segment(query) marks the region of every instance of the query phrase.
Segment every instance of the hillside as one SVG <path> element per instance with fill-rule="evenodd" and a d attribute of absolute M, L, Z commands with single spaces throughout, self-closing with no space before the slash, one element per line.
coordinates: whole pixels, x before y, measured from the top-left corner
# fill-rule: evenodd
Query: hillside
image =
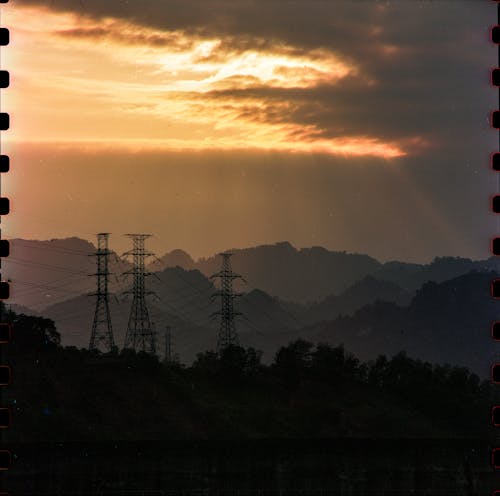
<path fill-rule="evenodd" d="M 494 273 L 483 273 L 473 272 L 439 284 L 432 282 L 424 284 L 407 307 L 401 307 L 393 303 L 377 302 L 359 309 L 351 316 L 344 316 L 331 321 L 317 324 L 302 329 L 299 334 L 314 341 L 325 341 L 333 344 L 344 343 L 346 347 L 363 359 L 372 359 L 379 354 L 391 355 L 405 349 L 410 356 L 427 360 L 434 363 L 445 362 L 465 366 L 484 377 L 489 376 L 489 366 L 497 349 L 490 337 L 490 323 L 498 317 L 498 304 L 490 295 L 490 280 L 498 275 Z"/>
<path fill-rule="evenodd" d="M 264 362 L 269 362 L 280 345 L 296 337 L 304 337 L 315 342 L 326 341 L 335 344 L 343 343 L 364 359 L 370 359 L 379 354 L 391 355 L 405 349 L 410 355 L 434 362 L 445 361 L 466 366 L 484 376 L 495 350 L 489 335 L 490 322 L 498 315 L 496 302 L 489 296 L 489 283 L 496 273 L 472 272 L 441 283 L 427 282 L 413 296 L 393 283 L 368 276 L 340 294 L 330 296 L 323 301 L 309 306 L 283 301 L 257 289 L 250 289 L 235 301 L 235 310 L 244 314 L 235 321 L 242 346 L 252 346 L 264 351 Z M 148 279 L 148 287 L 156 294 L 148 299 L 151 319 L 157 332 L 157 347 L 159 354 L 163 355 L 165 328 L 171 327 L 174 348 L 183 363 L 191 363 L 197 352 L 215 348 L 219 317 L 210 317 L 221 308 L 218 298 L 210 299 L 215 290 L 213 283 L 197 270 L 187 271 L 179 267 L 165 269 Z M 56 322 L 64 344 L 80 347 L 88 347 L 95 303 L 89 296 L 77 296 L 46 308 L 42 313 Z M 116 343 L 120 348 L 123 344 L 132 300 L 120 293 L 110 297 L 110 308 Z M 475 353 L 470 353 L 471 346 Z"/>
<path fill-rule="evenodd" d="M 161 363 L 153 356 L 128 351 L 104 355 L 74 348 L 60 348 L 58 334 L 50 320 L 13 315 L 17 333 L 9 351 L 9 360 L 16 363 L 16 378 L 3 400 L 16 409 L 16 423 L 7 433 L 6 441 L 111 440 L 333 438 L 352 436 L 362 438 L 422 438 L 484 435 L 486 430 L 483 418 L 489 399 L 488 385 L 464 369 L 441 367 L 411 360 L 402 352 L 390 361 L 381 358 L 371 363 L 363 363 L 343 348 L 296 341 L 280 348 L 270 366 L 261 365 L 259 353 L 250 348 L 229 347 L 219 358 L 213 353 L 200 353 L 192 367 L 187 368 Z M 449 408 L 453 408 L 453 419 L 449 418 Z"/>
<path fill-rule="evenodd" d="M 313 304 L 342 292 L 369 276 L 379 281 L 386 281 L 395 285 L 409 293 L 413 293 L 428 281 L 442 282 L 473 271 L 487 272 L 492 271 L 500 272 L 500 261 L 494 257 L 484 260 L 474 261 L 470 259 L 457 257 L 436 257 L 430 264 L 420 264 L 395 261 L 382 263 L 366 255 L 332 251 L 321 247 L 302 248 L 298 249 L 287 242 L 282 242 L 271 245 L 264 245 L 251 248 L 230 250 L 234 253 L 232 258 L 233 270 L 243 275 L 248 282 L 248 287 L 259 289 L 282 300 Z M 220 269 L 220 257 L 216 256 L 194 261 L 184 251 L 177 250 L 169 253 L 151 265 L 152 270 L 158 270 L 162 267 L 178 265 L 186 269 L 197 269 L 208 277 Z M 402 298 L 401 302 L 405 302 L 405 295 L 401 294 L 395 298 Z"/>
<path fill-rule="evenodd" d="M 236 323 L 241 345 L 253 346 L 264 351 L 264 360 L 269 361 L 277 349 L 300 329 L 309 324 L 336 318 L 339 314 L 349 315 L 359 308 L 376 300 L 395 301 L 401 303 L 410 300 L 410 296 L 392 283 L 377 281 L 369 276 L 339 295 L 330 297 L 324 301 L 310 307 L 277 299 L 258 289 L 249 290 L 235 301 L 235 310 L 241 313 Z M 165 328 L 170 325 L 174 349 L 184 363 L 191 363 L 198 351 L 214 348 L 220 318 L 212 315 L 220 309 L 220 299 L 210 297 L 217 291 L 213 283 L 197 270 L 187 271 L 179 267 L 165 269 L 148 278 L 148 288 L 155 294 L 148 297 L 148 306 L 151 319 L 158 334 L 157 349 L 163 355 Z M 87 348 L 94 314 L 94 297 L 78 296 L 45 308 L 43 314 L 55 321 L 61 335 L 63 344 Z M 116 343 L 119 347 L 123 345 L 132 298 L 121 293 L 110 295 L 110 311 Z"/>
<path fill-rule="evenodd" d="M 269 363 L 280 345 L 298 337 L 338 344 L 343 343 L 363 359 L 371 359 L 378 354 L 391 355 L 405 349 L 412 356 L 435 362 L 445 361 L 466 366 L 485 377 L 496 350 L 489 336 L 490 321 L 498 317 L 497 304 L 489 296 L 489 282 L 498 272 L 488 272 L 499 264 L 496 259 L 477 261 L 449 257 L 437 258 L 431 264 L 423 265 L 395 262 L 381 264 L 366 257 L 332 252 L 320 248 L 297 250 L 285 242 L 277 245 L 260 247 L 235 252 L 233 259 L 235 270 L 244 273 L 249 282 L 234 289 L 243 293 L 234 306 L 244 316 L 236 318 L 240 344 L 262 350 L 264 363 Z M 76 238 L 62 240 L 40 241 L 12 240 L 12 255 L 4 261 L 4 274 L 13 281 L 13 297 L 9 302 L 14 311 L 36 315 L 45 315 L 55 321 L 65 345 L 88 347 L 95 302 L 87 293 L 94 290 L 92 274 L 95 270 L 92 244 Z M 184 252 L 173 251 L 169 259 L 176 267 L 163 268 L 148 278 L 147 285 L 157 296 L 151 296 L 148 303 L 157 334 L 157 349 L 161 356 L 165 347 L 165 329 L 170 325 L 174 349 L 183 363 L 191 364 L 198 352 L 215 348 L 219 319 L 210 317 L 221 308 L 218 299 L 210 299 L 216 288 L 199 267 L 209 272 L 217 270 L 218 258 L 195 262 Z M 123 292 L 131 287 L 131 280 L 117 275 L 130 268 L 130 263 L 112 256 L 109 263 L 114 274 L 110 279 L 110 295 L 111 314 L 116 344 L 121 347 L 124 341 L 131 301 Z M 357 280 L 343 290 L 329 292 L 326 297 L 308 305 L 281 298 L 262 288 L 254 288 L 239 263 L 264 284 L 277 291 L 280 285 L 313 289 L 316 295 L 327 290 L 327 279 L 331 288 L 340 283 L 341 277 L 332 278 L 328 273 L 329 268 Z M 292 282 L 309 267 L 315 266 L 315 280 Z M 277 278 L 281 274 L 284 281 L 262 279 L 264 273 Z M 186 270 L 181 267 L 182 263 L 199 268 Z M 354 273 L 352 263 L 360 262 Z M 375 275 L 361 275 L 368 270 Z"/>
<path fill-rule="evenodd" d="M 247 285 L 236 289 L 249 293 L 255 288 L 283 302 L 297 303 L 301 305 L 316 305 L 327 299 L 331 300 L 325 305 L 316 307 L 312 314 L 323 314 L 321 318 L 333 318 L 336 311 L 329 309 L 330 303 L 342 313 L 348 313 L 358 305 L 348 301 L 350 297 L 345 294 L 345 309 L 340 300 L 332 301 L 348 289 L 369 277 L 392 284 L 411 294 L 428 281 L 442 282 L 473 271 L 500 271 L 500 263 L 496 258 L 480 261 L 450 257 L 439 257 L 428 264 L 417 264 L 394 261 L 383 264 L 366 255 L 332 251 L 321 247 L 302 248 L 298 249 L 286 242 L 233 250 L 232 267 L 247 280 Z M 95 273 L 95 245 L 78 237 L 43 241 L 15 239 L 11 240 L 11 256 L 3 260 L 3 276 L 13 281 L 11 303 L 39 311 L 54 304 L 95 290 L 95 278 L 88 275 Z M 180 268 L 186 271 L 197 270 L 206 277 L 220 270 L 220 259 L 219 255 L 194 261 L 188 253 L 178 249 L 165 254 L 160 260 L 153 260 L 148 269 L 160 273 L 167 268 Z M 130 262 L 112 254 L 109 259 L 110 281 L 110 291 L 118 294 L 129 286 L 130 282 L 122 277 L 123 273 L 131 268 Z M 380 298 L 404 304 L 406 296 L 396 288 L 379 284 L 373 290 L 381 292 Z M 183 292 L 189 291 L 189 282 L 184 285 Z M 305 323 L 312 321 L 306 314 Z M 295 311 L 302 312 L 297 306 Z"/>
<path fill-rule="evenodd" d="M 358 309 L 364 306 L 377 301 L 393 302 L 400 306 L 404 306 L 410 303 L 412 296 L 410 292 L 403 289 L 396 284 L 386 280 L 378 280 L 372 276 L 368 276 L 363 279 L 355 283 L 343 292 L 337 295 L 332 295 L 317 303 L 309 307 L 305 318 L 312 323 L 327 320 L 332 320 L 342 315 L 349 315 Z"/>
<path fill-rule="evenodd" d="M 455 278 L 473 271 L 482 272 L 490 272 L 488 271 L 500 272 L 500 260 L 496 257 L 491 257 L 486 260 L 480 260 L 474 261 L 470 259 L 457 257 L 436 257 L 430 264 L 413 264 L 394 261 L 385 263 L 372 274 L 375 278 L 392 282 L 404 289 L 411 292 L 415 291 L 428 281 L 441 282 Z"/>
<path fill-rule="evenodd" d="M 281 242 L 271 245 L 263 245 L 251 248 L 231 250 L 233 254 L 232 260 L 233 270 L 243 275 L 247 281 L 250 288 L 257 288 L 282 299 L 300 302 L 308 302 L 321 299 L 330 294 L 342 291 L 366 275 L 375 271 L 381 264 L 371 257 L 364 255 L 330 251 L 321 247 L 317 247 L 297 249 L 287 242 Z M 216 255 L 205 259 L 198 260 L 193 266 L 208 276 L 220 270 L 220 257 Z M 165 264 L 169 264 L 170 256 L 168 253 L 162 260 Z"/>
<path fill-rule="evenodd" d="M 10 240 L 10 255 L 2 260 L 2 278 L 12 280 L 12 291 L 10 303 L 24 306 L 38 311 L 51 305 L 95 290 L 95 278 L 89 276 L 96 272 L 96 263 L 93 254 L 96 249 L 92 243 L 78 238 L 67 238 L 44 241 L 17 239 Z M 119 291 L 124 286 L 120 277 L 121 273 L 130 268 L 130 264 L 113 253 L 109 258 L 110 284 L 111 291 Z"/>

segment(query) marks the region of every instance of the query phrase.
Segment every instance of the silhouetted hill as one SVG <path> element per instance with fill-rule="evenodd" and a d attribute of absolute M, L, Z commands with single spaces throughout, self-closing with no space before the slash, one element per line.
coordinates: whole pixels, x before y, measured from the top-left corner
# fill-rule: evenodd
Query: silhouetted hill
<path fill-rule="evenodd" d="M 157 352 L 163 357 L 165 346 L 165 333 L 167 325 L 171 327 L 172 340 L 174 352 L 179 354 L 183 362 L 190 363 L 199 351 L 214 348 L 216 331 L 203 323 L 186 320 L 179 315 L 186 317 L 184 313 L 177 313 L 174 309 L 162 306 L 157 302 L 149 302 L 148 306 L 150 318 L 154 324 L 157 334 Z M 81 296 L 47 307 L 42 314 L 54 321 L 61 336 L 61 341 L 64 346 L 74 346 L 78 348 L 88 348 L 94 314 L 95 302 L 91 297 Z M 112 296 L 110 300 L 110 311 L 115 342 L 120 349 L 123 347 L 130 312 L 131 300 Z"/>
<path fill-rule="evenodd" d="M 487 260 L 475 261 L 466 258 L 454 257 L 437 257 L 429 264 L 413 264 L 394 261 L 385 263 L 373 273 L 373 276 L 378 279 L 390 281 L 409 291 L 415 291 L 428 281 L 441 282 L 466 274 L 472 271 L 485 272 L 491 271 L 500 272 L 500 261 L 495 257 L 491 257 Z"/>
<path fill-rule="evenodd" d="M 195 268 L 195 263 L 189 254 L 184 251 L 180 249 L 175 249 L 167 253 L 160 258 L 152 262 L 149 266 L 149 270 L 161 271 L 165 268 L 172 267 L 180 267 L 185 269 L 190 270 Z"/>
<path fill-rule="evenodd" d="M 332 251 L 319 247 L 296 249 L 289 242 L 233 250 L 232 262 L 234 270 L 244 276 L 248 284 L 237 289 L 248 293 L 253 289 L 258 289 L 280 300 L 282 308 L 289 304 L 284 301 L 313 304 L 329 299 L 324 305 L 317 306 L 314 312 L 324 313 L 323 318 L 333 318 L 337 307 L 346 307 L 339 312 L 346 313 L 358 306 L 356 300 L 364 304 L 369 303 L 360 297 L 345 295 L 343 304 L 333 302 L 346 290 L 369 276 L 379 281 L 390 282 L 411 293 L 428 281 L 442 282 L 472 271 L 500 271 L 500 263 L 496 258 L 480 261 L 450 257 L 439 257 L 429 264 L 414 264 L 394 261 L 383 264 L 366 255 Z M 21 305 L 39 311 L 53 304 L 94 291 L 96 280 L 88 275 L 95 273 L 95 257 L 91 256 L 95 249 L 93 243 L 77 238 L 68 238 L 45 241 L 11 239 L 11 256 L 3 261 L 3 275 L 13 281 L 11 303 Z M 149 269 L 160 272 L 167 268 L 179 267 L 188 271 L 199 270 L 206 278 L 220 269 L 220 256 L 215 256 L 195 261 L 184 251 L 177 248 L 150 264 Z M 120 293 L 130 284 L 120 276 L 132 265 L 113 254 L 110 258 L 110 291 Z M 379 298 L 402 303 L 406 297 L 395 288 L 383 287 L 381 282 L 373 290 L 381 293 Z M 299 321 L 312 322 L 309 316 L 301 314 Z M 299 314 L 300 308 L 292 306 Z"/>
<path fill-rule="evenodd" d="M 347 315 L 377 298 L 397 301 L 402 303 L 411 297 L 392 283 L 377 281 L 369 276 L 339 295 L 332 297 L 310 308 L 304 305 L 282 301 L 258 289 L 251 289 L 235 301 L 235 310 L 243 315 L 235 321 L 242 345 L 258 347 L 266 352 L 265 360 L 269 360 L 278 347 L 289 339 L 290 334 L 310 323 L 334 318 L 341 314 Z M 198 352 L 215 346 L 220 317 L 210 317 L 221 309 L 219 297 L 211 298 L 217 290 L 213 283 L 197 270 L 185 270 L 177 266 L 165 269 L 148 278 L 148 289 L 155 293 L 148 298 L 151 319 L 155 324 L 158 335 L 158 351 L 163 354 L 165 326 L 171 327 L 175 350 L 179 353 L 183 362 L 190 363 Z M 62 336 L 63 344 L 87 348 L 94 314 L 95 299 L 88 296 L 78 296 L 50 306 L 43 310 L 43 314 L 55 321 Z M 121 293 L 110 295 L 110 311 L 116 341 L 119 347 L 123 345 L 132 300 Z"/>
<path fill-rule="evenodd" d="M 197 270 L 187 271 L 177 267 L 165 269 L 148 278 L 148 288 L 155 294 L 148 297 L 149 314 L 157 332 L 157 348 L 160 355 L 164 353 L 164 338 L 166 327 L 170 325 L 174 350 L 184 363 L 191 363 L 198 352 L 215 348 L 219 321 L 218 316 L 212 319 L 211 315 L 220 309 L 220 302 L 218 298 L 210 299 L 216 290 L 213 284 Z M 245 315 L 245 319 L 238 319 L 237 326 L 241 342 L 246 346 L 261 344 L 268 353 L 268 361 L 277 347 L 283 343 L 282 333 L 289 328 L 296 329 L 304 324 L 282 308 L 279 301 L 258 290 L 253 290 L 241 297 L 235 307 Z M 78 296 L 53 305 L 43 310 L 43 315 L 55 321 L 64 346 L 88 347 L 95 308 L 95 299 L 88 296 Z M 124 342 L 130 309 L 131 297 L 126 298 L 123 294 L 111 294 L 109 300 L 114 337 L 117 345 L 121 348 Z"/>
<path fill-rule="evenodd" d="M 325 341 L 336 345 L 342 343 L 366 361 L 380 354 L 391 355 L 405 349 L 413 357 L 440 363 L 444 361 L 466 366 L 484 376 L 487 372 L 493 347 L 489 334 L 490 321 L 496 318 L 498 312 L 494 301 L 489 295 L 489 283 L 494 274 L 472 272 L 463 276 L 441 283 L 426 282 L 411 300 L 409 294 L 392 283 L 378 281 L 370 276 L 337 296 L 332 297 L 310 308 L 277 299 L 260 290 L 251 290 L 235 302 L 235 309 L 244 315 L 235 321 L 242 346 L 251 346 L 264 351 L 264 362 L 269 362 L 278 348 L 296 337 L 303 337 L 315 342 Z M 165 326 L 171 326 L 174 348 L 183 363 L 191 363 L 198 352 L 215 348 L 219 318 L 210 319 L 211 315 L 219 310 L 220 301 L 209 299 L 215 290 L 213 284 L 197 270 L 187 271 L 177 267 L 166 269 L 150 278 L 149 286 L 159 297 L 149 300 L 150 315 L 158 333 L 157 350 L 163 356 Z M 88 347 L 94 310 L 94 299 L 89 297 L 77 297 L 47 308 L 42 314 L 54 320 L 62 336 L 62 344 Z M 117 345 L 121 347 L 124 341 L 131 300 L 113 296 L 110 300 L 112 321 Z"/>
<path fill-rule="evenodd" d="M 251 324 L 267 330 L 300 328 L 304 325 L 305 319 L 301 318 L 301 314 L 305 314 L 305 308 L 297 304 L 286 304 L 278 299 L 258 289 L 254 289 L 242 295 L 242 299 L 237 302 L 238 308 L 249 320 Z M 240 326 L 245 327 L 245 320 L 242 320 Z"/>
<path fill-rule="evenodd" d="M 96 260 L 92 255 L 96 249 L 93 243 L 75 237 L 45 241 L 16 239 L 10 240 L 10 256 L 2 260 L 2 277 L 12 280 L 12 293 L 9 302 L 31 308 L 38 311 L 48 306 L 95 290 L 95 280 L 88 275 L 95 273 Z M 109 259 L 109 271 L 114 274 L 110 279 L 110 287 L 114 290 L 122 287 L 121 281 L 115 277 L 131 267 L 128 262 L 119 259 L 113 254 Z"/>
<path fill-rule="evenodd" d="M 319 300 L 329 295 L 343 290 L 358 280 L 377 269 L 381 264 L 371 257 L 364 255 L 330 251 L 320 247 L 296 249 L 288 241 L 275 244 L 258 246 L 253 248 L 231 250 L 234 254 L 232 258 L 233 270 L 243 275 L 247 281 L 250 288 L 258 288 L 272 295 L 282 299 L 303 302 Z M 206 275 L 210 275 L 220 270 L 220 256 L 216 256 L 196 261 L 196 268 Z"/>
<path fill-rule="evenodd" d="M 325 322 L 302 329 L 301 335 L 315 341 L 323 341 L 335 344 L 342 343 L 362 359 L 371 359 L 380 354 L 391 355 L 405 349 L 410 356 L 438 363 L 446 362 L 465 366 L 485 377 L 489 374 L 489 369 L 495 347 L 490 335 L 490 323 L 498 317 L 498 303 L 490 297 L 490 283 L 495 273 L 473 272 L 442 283 L 428 282 L 419 289 L 408 307 L 401 307 L 393 303 L 376 302 L 357 310 L 351 317 L 341 317 L 329 322 Z"/>
<path fill-rule="evenodd" d="M 382 301 L 393 302 L 401 306 L 409 304 L 412 297 L 411 293 L 402 289 L 394 283 L 389 281 L 378 280 L 371 276 L 368 276 L 357 282 L 338 295 L 332 295 L 326 298 L 322 301 L 309 307 L 305 318 L 310 322 L 316 322 L 324 320 L 332 320 L 336 318 L 340 315 L 349 315 L 361 307 L 374 302 L 378 300 Z"/>
<path fill-rule="evenodd" d="M 263 245 L 250 248 L 230 250 L 235 254 L 232 258 L 233 269 L 244 276 L 250 288 L 257 288 L 281 299 L 299 302 L 317 302 L 333 295 L 337 295 L 369 275 L 378 280 L 391 282 L 408 292 L 414 292 L 428 281 L 440 282 L 457 277 L 472 271 L 500 271 L 500 261 L 494 257 L 480 261 L 457 257 L 436 257 L 430 264 L 419 264 L 394 261 L 382 263 L 367 255 L 332 251 L 319 247 L 297 249 L 287 242 L 281 242 L 271 245 Z M 176 251 L 168 253 L 164 258 L 166 265 L 178 265 L 187 269 L 196 268 L 208 277 L 220 269 L 220 256 L 215 256 L 193 262 L 183 251 L 179 256 L 170 256 Z M 150 267 L 158 269 L 160 265 L 156 263 Z"/>

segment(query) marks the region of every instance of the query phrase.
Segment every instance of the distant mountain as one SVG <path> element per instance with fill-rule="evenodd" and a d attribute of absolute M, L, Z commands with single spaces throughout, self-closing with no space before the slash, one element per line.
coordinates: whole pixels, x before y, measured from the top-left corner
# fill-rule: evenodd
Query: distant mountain
<path fill-rule="evenodd" d="M 197 270 L 187 271 L 176 267 L 165 269 L 148 278 L 148 289 L 155 293 L 148 298 L 149 315 L 157 331 L 157 350 L 161 356 L 164 352 L 166 327 L 170 325 L 174 349 L 184 363 L 191 363 L 198 352 L 215 349 L 220 316 L 211 319 L 211 315 L 220 309 L 220 302 L 218 298 L 211 299 L 210 296 L 216 292 L 215 285 Z M 278 300 L 259 290 L 251 290 L 235 303 L 235 309 L 243 314 L 246 318 L 237 318 L 237 328 L 242 346 L 258 346 L 262 345 L 262 349 L 274 352 L 282 342 L 281 335 L 304 324 L 283 308 Z M 95 300 L 87 296 L 78 296 L 43 309 L 43 316 L 53 319 L 62 337 L 62 344 L 66 346 L 88 347 L 94 312 Z M 110 311 L 116 344 L 121 348 L 124 342 L 132 299 L 112 294 L 109 299 L 110 303 Z"/>
<path fill-rule="evenodd" d="M 303 303 L 317 303 L 324 299 L 341 293 L 358 282 L 369 276 L 379 281 L 387 281 L 395 284 L 405 291 L 413 293 L 427 281 L 442 282 L 473 271 L 500 271 L 500 261 L 495 257 L 480 261 L 457 257 L 436 257 L 430 264 L 419 264 L 394 261 L 382 263 L 366 255 L 332 251 L 319 247 L 297 249 L 287 242 L 281 242 L 271 245 L 263 245 L 251 248 L 231 250 L 233 254 L 232 260 L 233 270 L 244 276 L 248 283 L 248 287 L 260 289 L 280 299 Z M 194 261 L 182 250 L 175 250 L 162 257 L 163 267 L 177 265 L 186 269 L 197 269 L 208 277 L 220 269 L 220 255 Z M 154 270 L 159 270 L 162 265 L 156 262 L 150 266 Z M 405 295 L 401 295 L 404 301 Z"/>
<path fill-rule="evenodd" d="M 489 286 L 492 278 L 498 277 L 496 273 L 473 272 L 442 283 L 428 282 L 419 289 L 408 307 L 400 307 L 394 303 L 378 302 L 363 307 L 348 317 L 340 317 L 332 321 L 312 325 L 301 330 L 297 334 L 314 341 L 323 341 L 335 344 L 344 343 L 347 349 L 351 350 L 363 360 L 371 359 L 380 354 L 391 355 L 405 349 L 410 356 L 438 363 L 448 363 L 466 366 L 485 377 L 489 374 L 489 369 L 497 346 L 492 340 L 490 334 L 490 322 L 498 318 L 499 310 L 498 302 L 491 298 Z"/>
<path fill-rule="evenodd" d="M 149 314 L 157 333 L 157 353 L 163 357 L 165 346 L 165 333 L 167 325 L 171 327 L 172 340 L 174 352 L 178 353 L 183 361 L 191 362 L 199 351 L 213 348 L 215 344 L 215 330 L 184 320 L 174 313 L 155 303 L 148 303 Z M 79 348 L 87 348 L 89 344 L 94 314 L 95 303 L 92 298 L 81 296 L 51 306 L 44 310 L 43 315 L 55 321 L 63 346 L 75 346 Z M 119 299 L 112 296 L 110 300 L 110 311 L 115 342 L 117 346 L 121 349 L 124 343 L 130 310 L 131 300 Z"/>
<path fill-rule="evenodd" d="M 78 238 L 67 238 L 44 241 L 17 239 L 10 240 L 10 255 L 2 260 L 2 278 L 12 280 L 12 287 L 10 303 L 25 306 L 38 311 L 48 306 L 95 290 L 95 278 L 88 277 L 96 271 L 96 260 L 92 255 L 96 249 L 92 243 Z M 113 274 L 110 278 L 110 289 L 119 291 L 123 284 L 117 277 L 125 270 L 130 269 L 130 264 L 120 259 L 113 253 L 109 260 L 109 270 Z"/>
<path fill-rule="evenodd" d="M 394 261 L 385 263 L 372 274 L 377 279 L 390 281 L 409 291 L 415 291 L 428 281 L 441 282 L 466 274 L 472 271 L 485 272 L 491 271 L 500 272 L 500 260 L 496 257 L 491 257 L 487 260 L 473 261 L 471 259 L 456 257 L 437 257 L 429 264 L 417 264 L 398 262 Z"/>
<path fill-rule="evenodd" d="M 241 344 L 265 351 L 264 360 L 268 361 L 280 346 L 300 336 L 315 341 L 325 340 L 335 344 L 342 343 L 365 360 L 382 353 L 389 354 L 405 350 L 413 356 L 437 362 L 447 361 L 467 366 L 483 375 L 487 374 L 495 346 L 489 336 L 490 321 L 499 317 L 498 305 L 489 295 L 490 279 L 500 272 L 500 263 L 496 258 L 480 261 L 449 257 L 436 258 L 432 263 L 423 265 L 398 262 L 381 263 L 365 255 L 349 254 L 318 248 L 296 249 L 287 242 L 233 251 L 233 268 L 247 279 L 248 284 L 234 286 L 243 296 L 235 301 L 235 309 L 244 315 L 237 317 L 237 328 Z M 95 245 L 75 237 L 47 241 L 11 240 L 11 256 L 2 261 L 2 277 L 12 280 L 12 297 L 8 302 L 16 312 L 46 316 L 54 320 L 65 344 L 88 347 L 94 310 L 95 299 L 86 295 L 95 290 L 95 278 L 88 275 L 95 273 Z M 150 267 L 158 270 L 147 280 L 147 288 L 158 295 L 149 299 L 151 318 L 156 324 L 159 354 L 163 353 L 165 327 L 171 325 L 174 347 L 184 362 L 191 363 L 197 352 L 215 348 L 219 317 L 209 318 L 221 307 L 218 298 L 210 298 L 217 288 L 207 276 L 220 270 L 220 256 L 195 261 L 183 250 L 173 250 Z M 122 293 L 131 286 L 131 279 L 120 276 L 132 265 L 113 254 L 110 258 L 110 300 L 113 326 L 118 346 L 123 345 L 131 302 Z"/>
<path fill-rule="evenodd" d="M 489 296 L 489 284 L 495 273 L 473 272 L 441 283 L 428 282 L 417 291 L 414 297 L 394 284 L 368 277 L 339 294 L 309 307 L 279 300 L 260 290 L 250 290 L 235 301 L 235 309 L 243 314 L 236 322 L 240 343 L 264 351 L 264 361 L 268 362 L 279 347 L 299 337 L 316 342 L 324 341 L 336 345 L 342 343 L 363 360 L 369 360 L 381 354 L 391 355 L 405 349 L 410 356 L 438 363 L 448 362 L 466 366 L 484 376 L 487 372 L 494 348 L 489 333 L 490 322 L 498 317 L 498 303 Z M 215 348 L 220 317 L 210 318 L 221 307 L 218 298 L 210 299 L 215 290 L 213 283 L 197 270 L 187 271 L 177 267 L 165 269 L 149 279 L 149 287 L 158 297 L 149 299 L 150 315 L 158 334 L 158 353 L 163 354 L 165 328 L 171 326 L 174 348 L 184 363 L 191 363 L 198 352 Z M 50 306 L 42 314 L 54 320 L 65 345 L 88 346 L 94 310 L 94 298 L 81 296 Z M 116 341 L 119 347 L 123 345 L 131 301 L 114 295 L 110 299 L 112 320 Z"/>
<path fill-rule="evenodd" d="M 360 308 L 368 304 L 378 301 L 393 302 L 401 306 L 404 306 L 410 303 L 412 296 L 410 292 L 403 289 L 394 283 L 389 281 L 376 279 L 372 276 L 368 276 L 357 282 L 338 295 L 332 295 L 317 303 L 310 306 L 304 318 L 309 322 L 316 322 L 324 320 L 332 320 L 336 318 L 340 315 L 348 315 Z"/>
<path fill-rule="evenodd" d="M 496 257 L 481 261 L 450 257 L 438 257 L 429 264 L 416 264 L 393 261 L 383 264 L 366 255 L 332 251 L 319 247 L 297 249 L 287 242 L 233 250 L 232 267 L 247 280 L 247 285 L 235 286 L 238 291 L 249 293 L 255 288 L 279 300 L 280 307 L 288 310 L 303 323 L 335 318 L 337 313 L 348 313 L 371 301 L 379 299 L 405 304 L 407 297 L 428 281 L 442 282 L 473 271 L 500 271 L 500 262 Z M 11 240 L 11 256 L 2 261 L 2 276 L 13 281 L 11 303 L 24 306 L 39 311 L 53 304 L 95 291 L 95 278 L 88 275 L 95 273 L 95 245 L 78 237 L 46 241 L 38 241 L 17 239 Z M 220 255 L 195 261 L 184 251 L 176 249 L 149 264 L 149 269 L 160 273 L 166 268 L 180 268 L 188 271 L 197 270 L 206 277 L 220 270 Z M 131 267 L 131 263 L 113 254 L 109 257 L 110 271 L 110 290 L 118 294 L 131 284 L 120 275 Z M 190 287 L 182 284 L 180 293 L 168 297 L 179 299 Z M 296 303 L 315 306 L 309 313 L 303 311 Z M 197 312 L 196 307 L 189 304 L 189 299 L 185 303 L 190 312 Z M 350 288 L 350 293 L 342 294 Z M 174 279 L 179 277 L 172 273 Z"/>
<path fill-rule="evenodd" d="M 193 270 L 196 266 L 195 262 L 188 253 L 180 249 L 176 249 L 167 253 L 160 258 L 153 261 L 149 266 L 150 270 L 160 271 L 167 267 L 179 267 L 183 268 L 187 270 Z"/>
<path fill-rule="evenodd" d="M 364 255 L 330 251 L 320 247 L 296 249 L 289 242 L 282 242 L 272 245 L 263 245 L 252 248 L 230 250 L 233 254 L 232 261 L 233 270 L 244 276 L 250 288 L 257 288 L 281 299 L 302 302 L 319 300 L 331 294 L 344 290 L 358 280 L 375 271 L 381 264 L 371 257 Z M 221 262 L 219 255 L 200 260 L 193 265 L 189 262 L 189 266 L 182 268 L 196 268 L 208 276 L 220 270 Z M 168 264 L 169 254 L 162 258 Z"/>

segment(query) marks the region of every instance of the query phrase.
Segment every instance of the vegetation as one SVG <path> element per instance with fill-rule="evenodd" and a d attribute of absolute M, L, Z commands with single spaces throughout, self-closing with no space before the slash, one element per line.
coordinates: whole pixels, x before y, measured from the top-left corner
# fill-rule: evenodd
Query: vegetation
<path fill-rule="evenodd" d="M 230 347 L 220 355 L 210 351 L 199 353 L 191 367 L 160 361 L 157 357 L 128 350 L 104 354 L 60 346 L 60 339 L 53 322 L 43 318 L 12 314 L 14 336 L 6 357 L 14 369 L 14 380 L 7 392 L 7 399 L 14 412 L 14 425 L 7 432 L 6 441 L 72 440 L 211 439 L 373 437 L 481 437 L 489 433 L 485 415 L 489 407 L 490 386 L 464 368 L 433 365 L 409 358 L 403 351 L 390 359 L 382 355 L 372 362 L 362 363 L 342 347 L 297 340 L 279 349 L 271 365 L 261 364 L 261 353 L 252 348 Z"/>

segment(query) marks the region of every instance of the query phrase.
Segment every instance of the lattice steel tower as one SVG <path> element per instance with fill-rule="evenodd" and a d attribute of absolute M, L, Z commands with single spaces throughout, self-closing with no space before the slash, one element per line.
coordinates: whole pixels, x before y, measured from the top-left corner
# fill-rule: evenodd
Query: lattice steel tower
<path fill-rule="evenodd" d="M 226 252 L 221 254 L 222 258 L 222 269 L 217 273 L 212 275 L 210 279 L 220 278 L 221 289 L 212 295 L 212 298 L 216 297 L 220 297 L 221 305 L 221 310 L 211 315 L 213 316 L 220 315 L 221 319 L 217 342 L 217 352 L 219 353 L 229 346 L 239 344 L 238 336 L 236 332 L 235 323 L 235 317 L 243 314 L 234 310 L 234 299 L 242 295 L 233 291 L 233 280 L 238 279 L 245 280 L 239 275 L 232 271 L 230 258 L 233 253 Z"/>
<path fill-rule="evenodd" d="M 133 294 L 133 299 L 127 329 L 124 346 L 126 348 L 131 348 L 135 350 L 155 354 L 156 352 L 156 346 L 155 333 L 149 317 L 149 314 L 146 303 L 146 295 L 153 294 L 151 291 L 146 291 L 145 286 L 145 277 L 151 274 L 145 270 L 145 259 L 154 253 L 145 250 L 145 240 L 151 236 L 150 234 L 127 234 L 133 241 L 133 249 L 125 253 L 124 256 L 133 256 L 133 268 L 123 274 L 133 275 L 133 290 L 124 293 Z"/>
<path fill-rule="evenodd" d="M 108 268 L 108 259 L 111 252 L 108 248 L 109 233 L 99 233 L 97 236 L 97 251 L 92 255 L 96 257 L 97 265 L 97 272 L 91 276 L 97 276 L 97 289 L 95 293 L 91 293 L 91 296 L 96 296 L 96 305 L 89 347 L 90 350 L 98 349 L 103 350 L 112 351 L 115 347 L 110 315 L 109 309 L 108 288 L 109 273 Z"/>

